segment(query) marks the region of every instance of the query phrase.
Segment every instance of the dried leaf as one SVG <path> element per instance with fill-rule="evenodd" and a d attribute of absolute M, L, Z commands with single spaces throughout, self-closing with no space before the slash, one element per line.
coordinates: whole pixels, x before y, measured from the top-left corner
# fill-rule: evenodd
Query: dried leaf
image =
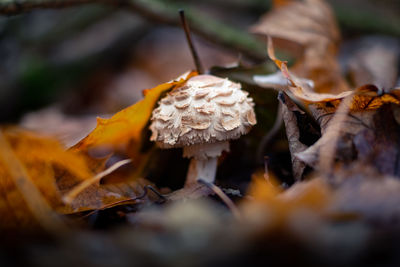
<path fill-rule="evenodd" d="M 302 152 L 297 153 L 295 156 L 310 166 L 317 168 L 319 162 L 325 157 L 331 157 L 343 163 L 348 164 L 355 161 L 360 161 L 375 167 L 380 173 L 396 176 L 400 176 L 398 158 L 400 151 L 399 149 L 398 138 L 400 131 L 398 120 L 394 111 L 400 108 L 395 105 L 390 105 L 386 104 L 376 110 L 371 110 L 352 112 L 344 116 L 342 122 L 334 122 L 332 118 L 334 111 L 324 113 L 325 115 L 320 115 L 320 123 L 323 135 L 315 144 Z M 334 144 L 336 151 L 333 155 L 326 155 L 331 152 L 327 148 Z M 320 108 L 319 111 L 314 111 L 314 113 L 321 113 L 324 109 Z"/>
<path fill-rule="evenodd" d="M 151 152 L 143 155 L 140 165 L 134 166 L 128 163 L 132 160 L 125 160 L 119 161 L 100 173 L 97 167 L 97 175 L 81 182 L 76 182 L 73 177 L 67 176 L 62 177 L 57 180 L 57 184 L 63 199 L 64 205 L 58 207 L 57 211 L 64 214 L 79 213 L 85 211 L 100 209 L 104 209 L 128 203 L 127 201 L 132 200 L 131 203 L 143 202 L 148 201 L 152 202 L 157 200 L 148 197 L 146 193 L 139 201 L 135 199 L 143 195 L 145 186 L 150 186 L 155 187 L 151 182 L 145 179 L 140 176 L 143 167 L 150 158 Z M 124 164 L 128 164 L 122 168 Z"/>
<path fill-rule="evenodd" d="M 351 42 L 344 47 L 345 60 L 348 61 L 348 73 L 355 87 L 359 87 L 365 84 L 373 84 L 380 89 L 385 90 L 395 87 L 398 76 L 398 67 L 400 51 L 400 43 L 398 39 L 389 37 L 377 36 L 368 36 Z"/>
<path fill-rule="evenodd" d="M 356 163 L 348 167 L 337 169 L 331 179 L 335 182 L 337 190 L 334 195 L 334 199 L 332 203 L 332 210 L 342 213 L 351 213 L 357 215 L 361 218 L 375 225 L 379 225 L 399 227 L 400 211 L 398 204 L 400 200 L 400 181 L 389 175 L 383 175 L 378 172 L 371 166 L 361 163 Z"/>
<path fill-rule="evenodd" d="M 261 18 L 260 22 L 251 28 L 252 32 L 265 36 L 269 36 L 273 38 L 279 48 L 285 48 L 298 56 L 298 60 L 292 70 L 295 74 L 314 81 L 316 92 L 325 92 L 336 93 L 348 90 L 348 87 L 345 81 L 341 76 L 339 65 L 336 60 L 336 55 L 340 39 L 340 35 L 334 15 L 330 7 L 322 0 L 314 0 L 298 1 L 294 0 L 285 2 L 283 6 L 280 1 L 276 1 L 273 9 Z"/>
<path fill-rule="evenodd" d="M 302 177 L 306 164 L 298 159 L 295 154 L 303 151 L 308 147 L 300 141 L 300 134 L 298 116 L 304 116 L 305 112 L 298 108 L 296 104 L 285 94 L 281 92 L 278 96 L 279 101 L 282 103 L 282 112 L 283 120 L 285 124 L 286 133 L 289 144 L 289 148 L 291 156 L 293 176 L 295 180 L 299 181 Z"/>
<path fill-rule="evenodd" d="M 148 89 L 144 91 L 144 99 L 131 106 L 120 111 L 114 115 L 109 119 L 104 119 L 98 118 L 96 128 L 86 137 L 73 147 L 74 149 L 81 150 L 85 150 L 89 148 L 104 145 L 113 145 L 115 146 L 125 144 L 129 141 L 132 141 L 136 143 L 140 142 L 143 130 L 151 116 L 151 113 L 155 105 L 161 94 L 174 88 L 182 84 L 191 77 L 197 75 L 196 71 L 184 74 L 175 80 L 159 85 L 152 89 Z"/>
<path fill-rule="evenodd" d="M 289 83 L 287 89 L 287 93 L 292 95 L 296 98 L 303 101 L 308 104 L 316 103 L 319 104 L 337 107 L 342 99 L 351 95 L 355 95 L 355 96 L 348 109 L 352 111 L 369 110 L 374 110 L 386 103 L 393 103 L 399 105 L 400 103 L 400 89 L 396 88 L 384 92 L 373 85 L 369 85 L 367 84 L 360 87 L 353 91 L 344 91 L 338 94 L 319 93 L 315 91 L 307 80 L 297 77 L 288 70 L 287 63 L 276 58 L 271 38 L 269 39 L 268 46 L 268 55 L 275 63 Z"/>
<path fill-rule="evenodd" d="M 87 166 L 85 157 L 78 153 L 67 151 L 55 140 L 16 128 L 8 128 L 1 135 L 0 174 L 1 172 L 0 185 L 0 213 L 2 218 L 0 228 L 13 228 L 17 227 L 26 228 L 34 227 L 38 224 L 48 230 L 53 231 L 58 227 L 62 227 L 62 223 L 52 210 L 54 208 L 62 205 L 60 194 L 56 185 L 55 168 L 60 169 L 71 174 L 78 181 L 93 176 Z"/>
<path fill-rule="evenodd" d="M 321 217 L 326 214 L 332 200 L 332 191 L 323 179 L 316 179 L 306 182 L 299 182 L 294 184 L 291 188 L 284 192 L 279 187 L 259 176 L 254 176 L 248 193 L 251 197 L 251 199 L 244 201 L 241 206 L 245 218 L 257 226 L 269 230 L 277 228 L 285 228 L 296 222 L 292 222 L 292 218 L 297 215 L 306 216 L 307 212 L 303 214 L 300 213 L 307 211 Z"/>
<path fill-rule="evenodd" d="M 157 201 L 149 196 L 144 194 L 144 187 L 149 186 L 156 187 L 149 181 L 142 178 L 137 178 L 133 179 L 125 178 L 123 182 L 104 184 L 92 184 L 75 196 L 71 201 L 72 202 L 58 208 L 57 211 L 64 214 L 70 214 L 93 210 L 99 210 L 114 207 L 119 205 L 136 203 L 151 202 Z M 136 199 L 140 196 L 145 196 L 139 200 Z"/>

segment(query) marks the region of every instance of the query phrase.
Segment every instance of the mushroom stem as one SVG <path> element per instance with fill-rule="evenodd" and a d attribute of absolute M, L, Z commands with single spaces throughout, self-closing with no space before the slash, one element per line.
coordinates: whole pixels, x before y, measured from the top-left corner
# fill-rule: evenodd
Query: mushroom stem
<path fill-rule="evenodd" d="M 185 188 L 191 185 L 196 184 L 200 178 L 210 183 L 214 183 L 217 166 L 217 157 L 210 157 L 212 158 L 200 159 L 192 158 L 189 167 L 185 184 Z"/>
<path fill-rule="evenodd" d="M 189 167 L 186 180 L 185 187 L 192 185 L 197 183 L 200 178 L 210 183 L 214 183 L 215 179 L 218 158 L 223 151 L 229 151 L 229 141 L 223 141 L 221 142 L 209 143 L 197 144 L 185 147 L 184 146 L 183 152 L 183 156 L 188 158 L 192 158 Z"/>

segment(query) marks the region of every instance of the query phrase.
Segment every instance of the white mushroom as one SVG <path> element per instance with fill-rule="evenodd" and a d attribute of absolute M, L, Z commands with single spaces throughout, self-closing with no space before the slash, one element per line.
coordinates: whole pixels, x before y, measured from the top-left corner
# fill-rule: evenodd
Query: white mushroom
<path fill-rule="evenodd" d="M 223 151 L 229 151 L 229 140 L 238 138 L 242 135 L 247 133 L 256 122 L 255 114 L 253 108 L 254 104 L 248 93 L 242 90 L 240 84 L 234 83 L 228 80 L 209 75 L 199 75 L 190 79 L 183 85 L 171 91 L 158 103 L 158 107 L 153 111 L 150 128 L 152 132 L 151 141 L 155 141 L 162 148 L 183 147 L 183 157 L 192 158 L 189 168 L 185 186 L 189 186 L 195 183 L 201 178 L 210 183 L 214 183 L 217 166 L 217 160 Z"/>

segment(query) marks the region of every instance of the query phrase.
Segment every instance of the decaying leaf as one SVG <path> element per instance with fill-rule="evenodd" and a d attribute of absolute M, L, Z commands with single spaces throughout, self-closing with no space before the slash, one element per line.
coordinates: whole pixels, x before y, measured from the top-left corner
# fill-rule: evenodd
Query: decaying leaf
<path fill-rule="evenodd" d="M 288 191 L 283 191 L 273 182 L 268 181 L 264 178 L 256 175 L 253 179 L 248 193 L 252 198 L 243 202 L 240 207 L 245 217 L 250 223 L 269 231 L 275 228 L 281 229 L 289 227 L 292 223 L 297 223 L 292 221 L 295 216 L 306 216 L 309 211 L 317 216 L 322 216 L 326 215 L 332 199 L 332 191 L 329 185 L 322 179 L 316 179 L 306 182 L 301 182 L 295 183 Z"/>
<path fill-rule="evenodd" d="M 279 48 L 285 48 L 297 56 L 298 59 L 292 69 L 295 74 L 301 77 L 313 80 L 315 84 L 315 92 L 324 92 L 337 93 L 348 90 L 348 86 L 342 77 L 339 65 L 336 59 L 336 55 L 340 39 L 340 35 L 334 15 L 330 7 L 322 0 L 311 0 L 301 1 L 291 0 L 282 5 L 281 1 L 276 1 L 273 9 L 261 18 L 260 22 L 251 28 L 252 32 L 265 36 L 269 36 L 273 38 Z"/>
<path fill-rule="evenodd" d="M 383 104 L 388 103 L 400 104 L 400 89 L 396 88 L 389 90 L 383 91 L 374 85 L 366 84 L 353 91 L 344 91 L 338 94 L 319 93 L 315 91 L 308 81 L 298 77 L 290 72 L 287 66 L 287 62 L 280 60 L 276 58 L 272 42 L 272 41 L 269 37 L 268 48 L 268 55 L 273 60 L 284 76 L 288 81 L 287 92 L 298 99 L 303 101 L 307 104 L 321 103 L 322 104 L 337 107 L 343 98 L 353 95 L 357 96 L 350 103 L 349 110 L 353 111 L 370 110 L 376 109 L 382 106 Z"/>
<path fill-rule="evenodd" d="M 81 154 L 70 151 L 66 151 L 56 140 L 19 129 L 15 128 L 10 128 L 4 130 L 1 134 L 1 145 L 0 170 L 1 174 L 0 185 L 0 202 L 2 218 L 0 228 L 28 227 L 38 224 L 48 229 L 53 228 L 60 223 L 52 209 L 62 205 L 60 194 L 57 187 L 55 175 L 57 168 L 71 174 L 78 181 L 89 178 L 93 175 L 87 166 L 85 157 Z"/>
<path fill-rule="evenodd" d="M 383 175 L 377 171 L 374 167 L 364 163 L 360 162 L 348 166 L 336 168 L 333 177 L 329 178 L 333 181 L 335 190 L 331 207 L 331 210 L 339 213 L 352 214 L 357 215 L 359 220 L 364 220 L 369 223 L 376 225 L 381 225 L 395 227 L 399 227 L 400 210 L 398 204 L 399 200 L 400 182 L 398 179 L 390 175 Z"/>
<path fill-rule="evenodd" d="M 400 50 L 400 40 L 386 36 L 367 36 L 350 42 L 344 46 L 342 54 L 344 54 L 343 58 L 347 61 L 348 75 L 354 87 L 359 87 L 365 84 L 373 84 L 378 88 L 385 90 L 396 87 L 396 83 L 398 78 L 398 69 Z"/>
<path fill-rule="evenodd" d="M 294 179 L 298 181 L 301 180 L 306 164 L 298 158 L 297 159 L 296 154 L 301 152 L 305 150 L 308 146 L 301 142 L 305 139 L 301 140 L 301 134 L 300 129 L 301 125 L 307 124 L 311 129 L 312 125 L 311 122 L 306 120 L 307 117 L 304 111 L 299 108 L 285 93 L 281 92 L 278 96 L 278 100 L 282 103 L 282 110 L 283 120 L 285 124 L 286 133 L 289 145 L 292 163 L 292 170 Z M 316 135 L 317 131 L 315 129 L 312 135 Z M 302 117 L 304 119 L 301 121 Z"/>
<path fill-rule="evenodd" d="M 39 226 L 53 233 L 65 226 L 58 214 L 65 214 L 105 208 L 117 205 L 122 201 L 131 200 L 143 195 L 144 186 L 152 185 L 149 181 L 140 178 L 130 179 L 128 175 L 124 181 L 104 184 L 92 183 L 76 195 L 71 203 L 64 204 L 62 197 L 81 183 L 90 182 L 95 173 L 99 172 L 103 168 L 105 161 L 94 159 L 83 153 L 71 150 L 67 150 L 55 139 L 17 128 L 7 128 L 0 133 L 0 213 L 2 217 L 0 224 L 0 229 L 20 228 L 25 229 L 35 228 Z M 148 196 L 144 195 L 143 201 L 149 200 Z M 108 175 L 112 170 L 102 176 Z"/>
<path fill-rule="evenodd" d="M 124 182 L 105 184 L 93 184 L 87 187 L 73 198 L 70 203 L 59 207 L 57 211 L 63 214 L 70 214 L 93 210 L 100 210 L 126 204 L 133 204 L 149 202 L 153 202 L 157 199 L 146 193 L 144 187 L 149 186 L 156 187 L 151 182 L 143 178 L 139 178 L 131 179 L 127 178 Z"/>
<path fill-rule="evenodd" d="M 192 77 L 198 74 L 195 72 L 188 72 L 179 77 L 175 80 L 159 85 L 152 89 L 144 90 L 144 99 L 131 106 L 120 111 L 114 115 L 109 119 L 104 119 L 98 118 L 96 128 L 86 137 L 73 147 L 74 149 L 81 150 L 85 150 L 92 147 L 108 145 L 119 146 L 117 145 L 125 144 L 129 141 L 140 143 L 142 132 L 149 120 L 155 105 L 161 94 L 170 90 L 182 84 L 191 77 Z"/>
<path fill-rule="evenodd" d="M 360 87 L 353 91 L 346 91 L 336 95 L 330 94 L 316 93 L 307 83 L 290 73 L 285 62 L 281 61 L 275 57 L 274 50 L 270 41 L 268 51 L 271 58 L 281 70 L 283 75 L 287 78 L 289 82 L 287 92 L 296 98 L 305 102 L 321 128 L 322 137 L 312 146 L 302 152 L 296 153 L 296 157 L 314 168 L 327 157 L 335 158 L 348 163 L 353 161 L 358 158 L 357 150 L 354 149 L 354 137 L 364 130 L 369 129 L 376 129 L 373 117 L 380 109 L 386 105 L 391 104 L 398 106 L 400 103 L 400 90 L 398 89 L 383 91 L 372 85 L 365 85 Z M 324 151 L 326 156 L 321 157 L 321 151 Z M 370 144 L 371 146 L 378 147 L 378 145 Z M 333 119 L 335 113 L 337 118 Z M 373 157 L 369 156 L 371 161 Z M 391 175 L 397 175 L 392 172 Z M 338 109 L 341 104 L 342 108 Z M 332 148 L 333 146 L 334 150 L 328 148 Z"/>

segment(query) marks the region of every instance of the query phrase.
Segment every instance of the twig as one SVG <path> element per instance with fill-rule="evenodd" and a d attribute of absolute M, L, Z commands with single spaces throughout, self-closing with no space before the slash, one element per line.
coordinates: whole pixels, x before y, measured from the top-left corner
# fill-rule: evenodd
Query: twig
<path fill-rule="evenodd" d="M 136 201 L 140 199 L 142 199 L 148 195 L 148 191 L 150 190 L 151 191 L 159 197 L 162 201 L 161 203 L 165 202 L 166 201 L 166 197 L 159 192 L 153 187 L 151 185 L 147 185 L 143 187 L 144 191 L 143 191 L 142 195 L 136 197 L 123 200 L 117 201 L 101 207 L 97 209 L 92 211 L 84 216 L 82 217 L 87 217 L 101 210 L 103 210 L 114 207 L 118 205 L 122 205 L 122 204 L 131 202 Z"/>
<path fill-rule="evenodd" d="M 269 158 L 268 156 L 264 156 L 264 177 L 267 182 L 270 182 L 269 171 Z"/>
<path fill-rule="evenodd" d="M 107 169 L 99 173 L 91 179 L 86 180 L 81 183 L 73 189 L 66 195 L 63 197 L 63 201 L 67 204 L 69 204 L 74 200 L 76 196 L 88 187 L 94 183 L 98 182 L 99 181 L 104 177 L 111 173 L 122 166 L 131 162 L 131 159 L 125 159 L 127 160 L 122 160 L 118 162 L 117 162 Z"/>
<path fill-rule="evenodd" d="M 340 104 L 332 118 L 329 122 L 327 127 L 325 131 L 325 134 L 333 133 L 330 136 L 330 140 L 323 150 L 320 151 L 319 160 L 319 164 L 318 169 L 327 173 L 329 177 L 333 173 L 333 169 L 335 158 L 338 141 L 340 136 L 340 131 L 342 130 L 345 121 L 347 117 L 353 100 L 354 94 L 351 94 L 343 99 Z"/>
<path fill-rule="evenodd" d="M 231 199 L 217 186 L 215 184 L 208 182 L 203 179 L 198 179 L 197 181 L 202 184 L 203 184 L 209 188 L 216 194 L 220 197 L 223 202 L 225 203 L 232 213 L 236 219 L 240 220 L 242 219 L 240 211 L 238 209 Z"/>
<path fill-rule="evenodd" d="M 196 50 L 192 41 L 192 40 L 189 27 L 185 17 L 184 10 L 179 10 L 180 17 L 182 26 L 184 30 L 186 37 L 187 42 L 191 52 L 196 68 L 196 69 L 199 74 L 203 74 L 204 72 L 204 70 L 198 55 L 197 50 Z"/>

